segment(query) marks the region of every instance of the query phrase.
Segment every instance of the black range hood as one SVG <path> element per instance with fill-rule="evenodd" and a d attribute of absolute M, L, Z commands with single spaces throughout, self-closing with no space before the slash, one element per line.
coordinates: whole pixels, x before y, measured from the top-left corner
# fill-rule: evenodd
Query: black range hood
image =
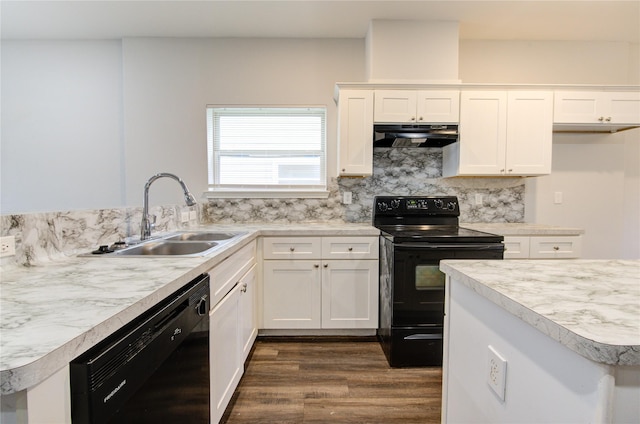
<path fill-rule="evenodd" d="M 374 134 L 373 147 L 442 147 L 458 141 L 458 125 L 454 124 L 422 124 L 418 125 L 410 124 L 376 124 L 374 127 Z"/>

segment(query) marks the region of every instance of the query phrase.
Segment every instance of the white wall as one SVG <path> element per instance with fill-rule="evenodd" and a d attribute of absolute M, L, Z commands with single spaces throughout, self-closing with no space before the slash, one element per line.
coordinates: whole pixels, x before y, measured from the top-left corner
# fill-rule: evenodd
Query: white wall
<path fill-rule="evenodd" d="M 187 182 L 194 193 L 203 193 L 207 187 L 206 133 L 205 109 L 207 104 L 230 105 L 326 105 L 327 111 L 328 176 L 335 176 L 336 136 L 336 106 L 333 100 L 333 90 L 336 81 L 358 81 L 364 79 L 364 40 L 348 39 L 315 40 L 289 39 L 127 39 L 123 41 L 125 131 L 127 188 L 126 193 L 127 205 L 137 204 L 143 184 L 149 176 L 157 172 L 175 172 Z M 152 194 L 155 202 L 181 201 L 171 199 L 157 188 Z"/>
<path fill-rule="evenodd" d="M 583 228 L 585 232 L 582 253 L 583 258 L 640 258 L 640 181 L 638 176 L 640 165 L 640 128 L 613 135 L 577 134 L 554 134 L 552 175 L 526 179 L 525 220 L 529 222 Z M 460 78 L 465 82 L 564 84 L 601 84 L 626 85 L 639 83 L 638 52 L 640 46 L 624 43 L 546 42 L 532 42 L 462 41 L 460 48 Z M 563 204 L 555 204 L 552 197 L 557 190 L 563 193 Z"/>
<path fill-rule="evenodd" d="M 20 212 L 48 211 L 121 206 L 123 201 L 121 52 L 119 41 L 57 42 L 14 41 L 2 42 L 1 51 L 1 184 L 0 208 L 2 214 Z"/>

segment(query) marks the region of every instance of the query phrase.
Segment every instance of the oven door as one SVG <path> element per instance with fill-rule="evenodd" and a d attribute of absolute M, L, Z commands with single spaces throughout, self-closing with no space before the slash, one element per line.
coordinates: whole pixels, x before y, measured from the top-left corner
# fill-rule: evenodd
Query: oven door
<path fill-rule="evenodd" d="M 476 244 L 472 243 L 458 244 L 454 243 L 448 244 L 404 243 L 394 245 L 393 264 L 393 312 L 392 327 L 442 327 L 444 315 L 444 294 L 445 276 L 439 269 L 439 261 L 445 259 L 503 259 L 504 246 L 500 243 L 484 244 Z"/>

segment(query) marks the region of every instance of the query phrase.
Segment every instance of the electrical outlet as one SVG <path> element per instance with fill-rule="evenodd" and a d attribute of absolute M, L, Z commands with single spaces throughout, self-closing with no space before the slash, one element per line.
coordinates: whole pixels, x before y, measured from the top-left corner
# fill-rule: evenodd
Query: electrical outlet
<path fill-rule="evenodd" d="M 343 204 L 351 204 L 352 202 L 352 192 L 344 192 L 343 195 Z"/>
<path fill-rule="evenodd" d="M 182 211 L 181 214 L 181 220 L 180 218 L 181 223 L 185 223 L 189 221 L 189 211 Z"/>
<path fill-rule="evenodd" d="M 197 212 L 195 210 L 191 210 L 189 213 L 189 220 L 193 221 L 196 220 L 197 220 Z"/>
<path fill-rule="evenodd" d="M 505 401 L 506 371 L 507 363 L 506 359 L 499 354 L 490 344 L 488 350 L 487 381 L 492 390 L 496 393 L 500 400 Z"/>
<path fill-rule="evenodd" d="M 483 195 L 479 193 L 478 193 L 476 194 L 475 195 L 475 205 L 482 205 L 483 203 Z"/>
<path fill-rule="evenodd" d="M 11 256 L 15 255 L 15 236 L 6 236 L 4 237 L 0 237 L 0 257 Z"/>

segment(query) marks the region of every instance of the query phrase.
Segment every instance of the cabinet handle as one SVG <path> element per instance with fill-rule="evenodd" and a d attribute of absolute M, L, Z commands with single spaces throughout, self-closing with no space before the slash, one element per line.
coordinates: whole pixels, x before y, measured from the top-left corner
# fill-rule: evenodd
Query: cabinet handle
<path fill-rule="evenodd" d="M 324 268 L 328 268 L 328 264 L 324 264 L 324 266 L 323 264 Z"/>
<path fill-rule="evenodd" d="M 612 118 L 611 117 L 607 117 L 606 120 L 606 122 L 611 122 Z"/>
<path fill-rule="evenodd" d="M 513 169 L 508 169 L 509 174 L 510 173 L 513 172 Z"/>
<path fill-rule="evenodd" d="M 353 251 L 353 249 L 354 248 L 350 247 L 348 249 L 349 252 Z"/>
<path fill-rule="evenodd" d="M 604 121 L 604 117 L 602 116 L 598 118 L 598 121 L 603 122 Z"/>
<path fill-rule="evenodd" d="M 501 169 L 500 172 L 500 173 L 504 173 L 505 171 L 505 169 Z"/>
<path fill-rule="evenodd" d="M 555 251 L 559 251 L 557 250 L 561 249 L 557 246 L 553 246 L 553 250 Z"/>
<path fill-rule="evenodd" d="M 243 284 L 240 290 L 242 291 L 240 292 L 246 292 L 247 290 L 247 283 L 243 283 Z"/>
<path fill-rule="evenodd" d="M 415 121 L 417 119 L 415 117 L 411 117 L 410 119 L 411 121 Z"/>

